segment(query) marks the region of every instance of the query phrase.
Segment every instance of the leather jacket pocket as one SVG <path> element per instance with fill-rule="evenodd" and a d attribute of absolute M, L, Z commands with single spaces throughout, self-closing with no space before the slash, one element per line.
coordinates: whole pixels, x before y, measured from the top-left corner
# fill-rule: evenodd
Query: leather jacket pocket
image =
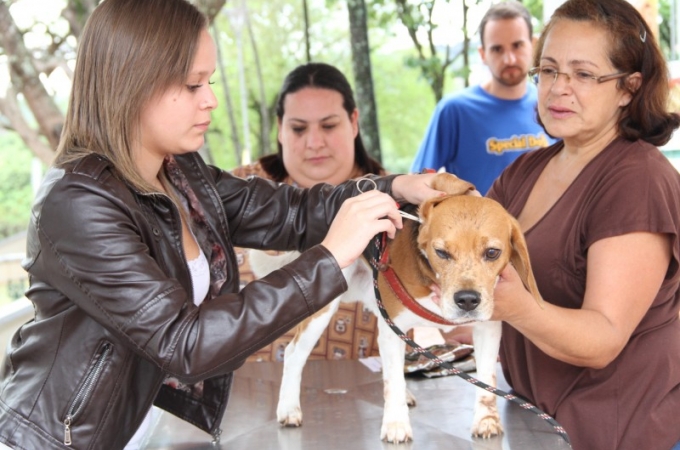
<path fill-rule="evenodd" d="M 92 396 L 99 379 L 111 357 L 113 350 L 113 344 L 105 340 L 99 347 L 85 376 L 79 385 L 67 409 L 63 419 L 64 429 L 64 445 L 71 446 L 71 427 L 77 420 L 88 402 Z"/>

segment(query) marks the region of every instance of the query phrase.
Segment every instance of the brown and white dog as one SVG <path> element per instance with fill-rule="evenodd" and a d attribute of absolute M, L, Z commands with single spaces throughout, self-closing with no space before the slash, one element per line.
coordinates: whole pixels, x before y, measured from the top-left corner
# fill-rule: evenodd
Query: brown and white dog
<path fill-rule="evenodd" d="M 478 379 L 492 386 L 496 387 L 496 364 L 501 334 L 501 322 L 488 321 L 493 311 L 493 293 L 500 271 L 510 262 L 516 268 L 525 285 L 539 302 L 540 298 L 531 270 L 524 237 L 515 219 L 493 200 L 466 194 L 474 190 L 473 186 L 450 174 L 440 174 L 433 180 L 433 187 L 450 195 L 426 201 L 418 208 L 421 224 L 404 219 L 404 227 L 388 245 L 390 257 L 388 264 L 412 298 L 423 307 L 452 324 L 475 323 L 473 336 Z M 284 368 L 277 411 L 278 421 L 285 426 L 299 426 L 303 423 L 300 402 L 300 387 L 303 368 L 309 355 L 341 302 L 351 302 L 360 299 L 374 314 L 379 315 L 374 293 L 372 269 L 365 259 L 361 258 L 343 271 L 350 289 L 316 314 L 298 325 L 295 337 L 285 350 Z M 378 317 L 378 343 L 382 364 L 384 387 L 384 413 L 380 436 L 387 442 L 405 442 L 413 439 L 407 406 L 416 402 L 407 389 L 404 374 L 405 343 L 389 327 L 383 319 Z M 394 323 L 404 332 L 418 326 L 432 326 L 448 330 L 453 326 L 434 323 L 407 309 L 386 280 L 384 273 L 380 271 L 378 285 L 384 306 Z M 472 430 L 472 435 L 486 438 L 503 433 L 494 393 L 478 388 Z M 251 251 L 250 262 L 256 276 L 261 276 L 297 258 L 296 252 L 273 256 L 260 251 Z M 434 295 L 432 285 L 439 286 L 440 295 Z"/>

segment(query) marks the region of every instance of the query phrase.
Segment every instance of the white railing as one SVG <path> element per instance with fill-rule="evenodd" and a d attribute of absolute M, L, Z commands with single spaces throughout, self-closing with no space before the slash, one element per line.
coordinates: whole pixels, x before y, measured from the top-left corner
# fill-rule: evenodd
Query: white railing
<path fill-rule="evenodd" d="M 34 310 L 31 302 L 23 296 L 28 285 L 28 276 L 21 266 L 21 261 L 26 255 L 22 252 L 14 252 L 10 249 L 7 253 L 0 255 L 0 365 L 5 357 L 5 350 L 10 339 L 19 327 L 34 316 Z M 11 246 L 11 248 L 25 247 L 25 244 Z"/>
<path fill-rule="evenodd" d="M 0 366 L 3 363 L 8 342 L 11 337 L 20 326 L 29 320 L 34 317 L 34 310 L 31 302 L 25 298 L 20 298 L 0 308 Z"/>

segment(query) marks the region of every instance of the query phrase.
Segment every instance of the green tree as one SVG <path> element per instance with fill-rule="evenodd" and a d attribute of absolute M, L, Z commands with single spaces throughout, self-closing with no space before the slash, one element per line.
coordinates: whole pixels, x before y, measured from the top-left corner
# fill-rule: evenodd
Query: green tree
<path fill-rule="evenodd" d="M 678 54 L 673 54 L 671 47 L 673 34 L 672 28 L 675 26 L 672 22 L 672 16 L 673 0 L 659 0 L 658 5 L 658 13 L 660 17 L 659 26 L 659 42 L 662 50 L 667 59 L 678 58 Z M 679 30 L 673 30 L 677 33 Z"/>
<path fill-rule="evenodd" d="M 405 62 L 408 67 L 417 68 L 430 87 L 435 101 L 439 101 L 446 91 L 446 80 L 453 75 L 461 76 L 466 86 L 469 72 L 469 66 L 468 55 L 470 43 L 470 37 L 475 31 L 468 29 L 468 11 L 471 5 L 478 5 L 483 0 L 371 0 L 372 8 L 378 21 L 384 24 L 397 21 L 404 27 L 414 47 L 414 51 L 406 57 Z M 451 37 L 446 39 L 437 39 L 437 34 L 440 30 L 442 15 L 436 11 L 447 8 L 450 9 L 458 7 L 462 18 L 460 31 L 462 45 L 458 46 L 456 41 L 452 37 L 457 34 L 454 30 L 447 30 L 445 34 Z M 453 67 L 458 60 L 462 60 L 461 68 L 454 72 Z"/>
<path fill-rule="evenodd" d="M 534 34 L 541 30 L 543 26 L 543 0 L 523 0 L 522 2 L 529 12 L 534 19 Z"/>
<path fill-rule="evenodd" d="M 13 234 L 26 229 L 30 215 L 30 208 L 33 197 L 31 182 L 31 170 L 33 155 L 26 147 L 18 135 L 14 133 L 2 132 L 0 136 L 0 161 L 2 161 L 2 168 L 0 172 L 0 213 L 0 240 Z"/>
<path fill-rule="evenodd" d="M 435 104 L 429 85 L 416 68 L 404 67 L 404 59 L 409 50 L 397 52 L 377 49 L 373 57 L 373 74 L 376 91 L 376 101 L 380 107 L 378 111 L 383 159 L 383 164 L 389 171 L 397 173 L 405 173 L 409 171 L 411 163 L 420 144 Z"/>
<path fill-rule="evenodd" d="M 360 112 L 359 121 L 362 131 L 362 137 L 368 151 L 377 161 L 382 161 L 380 146 L 380 139 L 372 72 L 368 30 L 367 10 L 364 0 L 347 0 L 347 7 L 349 14 L 350 36 L 353 72 L 355 79 L 355 94 Z"/>
<path fill-rule="evenodd" d="M 67 0 L 60 17 L 51 23 L 34 23 L 25 28 L 20 28 L 11 13 L 10 7 L 14 2 L 3 0 L 0 4 L 0 27 L 3 31 L 0 35 L 0 54 L 6 55 L 11 85 L 0 99 L 0 126 L 15 132 L 21 137 L 27 147 L 47 165 L 52 161 L 59 139 L 63 122 L 63 108 L 49 92 L 43 81 L 59 68 L 70 74 L 68 63 L 74 59 L 75 45 L 86 20 L 99 2 L 98 0 Z M 211 19 L 221 10 L 227 0 L 195 0 L 196 5 Z M 33 34 L 46 37 L 50 42 L 37 48 L 29 46 L 25 37 Z"/>

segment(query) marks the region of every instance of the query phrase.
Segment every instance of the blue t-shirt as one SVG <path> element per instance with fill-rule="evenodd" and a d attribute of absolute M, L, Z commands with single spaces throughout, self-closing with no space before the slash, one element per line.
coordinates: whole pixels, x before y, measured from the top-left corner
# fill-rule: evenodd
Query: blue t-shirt
<path fill-rule="evenodd" d="M 507 166 L 525 151 L 548 146 L 554 142 L 536 121 L 536 109 L 537 95 L 535 85 L 527 84 L 527 92 L 521 99 L 513 100 L 501 99 L 491 95 L 478 85 L 444 98 L 439 102 L 433 114 L 424 139 L 412 165 L 412 172 L 419 172 L 424 169 L 439 169 L 444 167 L 446 171 L 474 184 L 480 193 L 485 194 L 493 182 Z"/>

